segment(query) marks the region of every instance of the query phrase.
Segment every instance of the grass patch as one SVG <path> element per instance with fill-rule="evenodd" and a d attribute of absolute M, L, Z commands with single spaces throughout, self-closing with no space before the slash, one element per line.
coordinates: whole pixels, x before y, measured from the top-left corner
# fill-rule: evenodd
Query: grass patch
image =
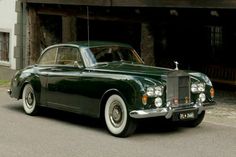
<path fill-rule="evenodd" d="M 8 80 L 0 80 L 0 87 L 9 87 L 10 85 L 10 81 Z"/>

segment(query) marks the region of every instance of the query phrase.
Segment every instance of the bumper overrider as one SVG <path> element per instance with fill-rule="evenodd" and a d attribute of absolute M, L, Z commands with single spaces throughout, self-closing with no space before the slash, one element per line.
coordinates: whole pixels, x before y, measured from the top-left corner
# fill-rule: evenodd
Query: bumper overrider
<path fill-rule="evenodd" d="M 174 113 L 178 113 L 192 111 L 196 111 L 198 115 L 202 113 L 204 110 L 213 108 L 214 105 L 216 105 L 216 102 L 214 101 L 206 103 L 198 103 L 186 105 L 186 103 L 184 106 L 178 105 L 181 107 L 166 107 L 153 109 L 141 110 L 134 110 L 129 113 L 130 117 L 138 119 L 144 118 L 159 117 L 163 117 L 163 115 L 166 119 L 170 119 Z"/>

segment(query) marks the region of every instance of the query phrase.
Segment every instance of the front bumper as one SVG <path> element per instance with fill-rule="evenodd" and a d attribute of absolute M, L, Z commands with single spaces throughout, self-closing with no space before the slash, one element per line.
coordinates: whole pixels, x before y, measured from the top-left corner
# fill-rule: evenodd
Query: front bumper
<path fill-rule="evenodd" d="M 6 92 L 11 96 L 12 91 L 10 89 Z"/>
<path fill-rule="evenodd" d="M 214 102 L 205 103 L 201 103 L 191 104 L 183 106 L 180 105 L 180 107 L 168 107 L 152 109 L 144 110 L 134 110 L 129 113 L 130 117 L 138 119 L 142 118 L 159 117 L 163 116 L 167 119 L 170 119 L 174 113 L 176 113 L 188 111 L 197 111 L 198 114 L 201 114 L 201 112 L 207 109 L 209 109 L 213 107 L 216 103 L 216 102 L 212 101 Z"/>

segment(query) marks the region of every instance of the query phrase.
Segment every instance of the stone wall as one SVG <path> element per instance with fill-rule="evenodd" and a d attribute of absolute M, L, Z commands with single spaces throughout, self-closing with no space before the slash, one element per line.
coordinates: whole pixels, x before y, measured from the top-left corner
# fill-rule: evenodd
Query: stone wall
<path fill-rule="evenodd" d="M 4 66 L 0 66 L 0 80 L 11 80 L 11 79 L 14 75 L 16 71 L 17 70 L 12 70 L 11 68 Z"/>

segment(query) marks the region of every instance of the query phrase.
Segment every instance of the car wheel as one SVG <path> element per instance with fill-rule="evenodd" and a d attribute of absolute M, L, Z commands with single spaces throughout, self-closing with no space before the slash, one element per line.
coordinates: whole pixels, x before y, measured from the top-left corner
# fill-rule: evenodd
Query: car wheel
<path fill-rule="evenodd" d="M 198 115 L 197 119 L 192 120 L 190 121 L 182 122 L 182 125 L 186 127 L 195 127 L 199 125 L 203 120 L 205 116 L 205 111 L 202 111 L 202 113 Z"/>
<path fill-rule="evenodd" d="M 104 113 L 106 125 L 108 130 L 112 135 L 120 137 L 126 137 L 130 135 L 134 132 L 136 128 L 136 124 L 134 120 L 128 114 L 125 102 L 124 101 L 119 95 L 111 95 L 108 99 L 105 105 L 105 111 Z"/>
<path fill-rule="evenodd" d="M 35 115 L 37 113 L 38 109 L 37 103 L 34 90 L 32 86 L 30 84 L 26 84 L 28 85 L 24 85 L 26 86 L 24 87 L 22 96 L 23 102 L 23 107 L 26 114 L 31 115 Z"/>

